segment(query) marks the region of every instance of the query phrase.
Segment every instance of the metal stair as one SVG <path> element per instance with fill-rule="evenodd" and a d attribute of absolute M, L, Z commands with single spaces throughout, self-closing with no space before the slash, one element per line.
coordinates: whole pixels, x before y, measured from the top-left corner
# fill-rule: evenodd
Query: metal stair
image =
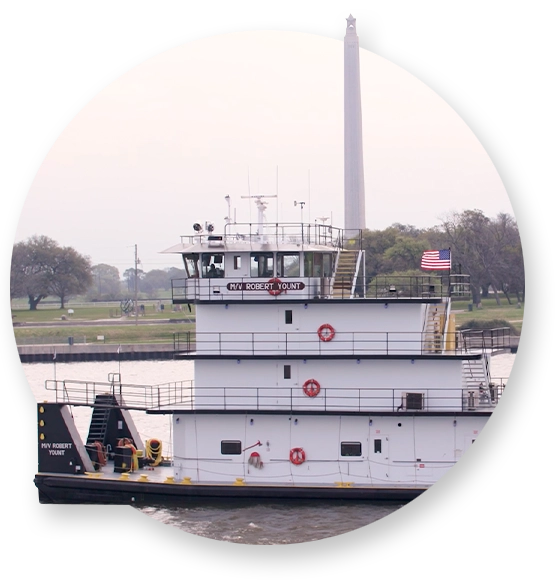
<path fill-rule="evenodd" d="M 442 351 L 443 335 L 443 330 L 445 326 L 444 315 L 443 309 L 438 304 L 428 306 L 423 335 L 423 340 L 422 349 L 424 353 L 439 353 Z"/>
<path fill-rule="evenodd" d="M 94 444 L 94 442 L 99 442 L 105 445 L 105 440 L 111 408 L 117 406 L 117 400 L 112 394 L 100 394 L 95 397 L 95 402 L 92 414 L 86 445 Z"/>
<path fill-rule="evenodd" d="M 493 407 L 493 396 L 492 391 L 489 387 L 489 383 L 488 372 L 483 364 L 483 360 L 468 360 L 463 362 L 462 369 L 462 376 L 464 390 L 463 395 L 463 409 L 472 410 L 483 407 Z"/>
<path fill-rule="evenodd" d="M 357 276 L 361 253 L 359 250 L 341 250 L 338 255 L 334 278 L 334 281 L 331 294 L 331 298 L 353 298 L 355 284 Z"/>

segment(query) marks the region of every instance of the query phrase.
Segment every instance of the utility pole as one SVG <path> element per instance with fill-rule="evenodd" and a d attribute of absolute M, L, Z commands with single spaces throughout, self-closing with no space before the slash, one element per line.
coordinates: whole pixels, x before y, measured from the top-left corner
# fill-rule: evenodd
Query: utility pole
<path fill-rule="evenodd" d="M 134 284 L 135 314 L 135 324 L 138 325 L 138 266 L 137 243 L 135 246 L 135 274 L 134 278 L 135 286 Z"/>

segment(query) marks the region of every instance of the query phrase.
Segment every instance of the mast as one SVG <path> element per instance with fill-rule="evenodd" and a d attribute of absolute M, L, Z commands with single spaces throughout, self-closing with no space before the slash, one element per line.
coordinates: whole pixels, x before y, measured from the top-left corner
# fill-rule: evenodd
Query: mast
<path fill-rule="evenodd" d="M 250 196 L 242 196 L 242 198 L 247 199 L 254 199 L 258 210 L 257 227 L 257 234 L 262 242 L 263 241 L 264 231 L 263 233 L 265 218 L 265 213 L 268 203 L 261 198 L 277 198 L 277 196 L 275 195 L 268 196 L 260 195 L 253 196 L 249 195 Z"/>

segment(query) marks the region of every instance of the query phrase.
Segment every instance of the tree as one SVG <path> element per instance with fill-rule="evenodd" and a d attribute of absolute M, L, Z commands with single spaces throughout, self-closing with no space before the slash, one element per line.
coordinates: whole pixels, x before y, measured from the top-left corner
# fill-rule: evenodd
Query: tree
<path fill-rule="evenodd" d="M 93 300 L 115 300 L 121 298 L 122 294 L 121 289 L 121 284 L 119 271 L 116 267 L 103 263 L 92 266 L 92 271 L 93 281 L 88 291 L 88 297 Z"/>
<path fill-rule="evenodd" d="M 24 266 L 23 266 L 25 254 L 25 250 L 19 242 L 18 244 L 14 245 L 12 252 L 12 257 L 10 273 L 10 300 L 26 295 L 24 280 Z"/>
<path fill-rule="evenodd" d="M 428 249 L 428 243 L 408 236 L 398 236 L 394 245 L 387 249 L 383 254 L 385 266 L 388 266 L 389 271 L 401 271 L 417 269 L 420 267 L 421 258 L 424 251 Z"/>
<path fill-rule="evenodd" d="M 500 302 L 499 291 L 504 292 L 509 301 L 509 292 L 515 292 L 519 298 L 520 294 L 524 295 L 524 272 L 522 252 L 517 226 L 512 217 L 502 213 L 495 219 L 488 218 L 479 210 L 467 210 L 459 214 L 455 213 L 445 219 L 443 225 L 447 243 L 453 248 L 453 263 L 462 264 L 462 271 L 470 275 L 473 300 L 477 305 L 483 296 L 487 296 L 490 288 L 494 291 L 495 299 Z"/>
<path fill-rule="evenodd" d="M 137 273 L 137 288 L 139 289 L 140 285 L 140 281 L 144 276 L 144 272 L 140 269 L 135 270 L 135 268 L 127 268 L 123 274 L 123 278 L 126 282 L 127 290 L 132 293 L 135 289 L 136 279 L 136 271 Z"/>
<path fill-rule="evenodd" d="M 63 309 L 69 296 L 86 292 L 92 282 L 91 263 L 89 258 L 81 255 L 77 251 L 70 247 L 63 247 L 56 249 L 52 256 L 50 268 L 47 273 L 47 277 L 51 293 L 60 299 L 60 308 Z"/>
<path fill-rule="evenodd" d="M 10 283 L 10 294 L 12 298 L 27 296 L 30 310 L 36 310 L 39 302 L 51 294 L 60 298 L 60 308 L 64 308 L 65 302 L 70 295 L 77 294 L 85 291 L 91 283 L 91 266 L 88 257 L 83 256 L 70 247 L 60 247 L 57 242 L 45 236 L 32 236 L 26 241 L 15 244 L 13 248 Z"/>
<path fill-rule="evenodd" d="M 157 290 L 168 290 L 171 285 L 170 279 L 167 270 L 154 269 L 149 271 L 141 278 L 140 285 L 140 290 L 145 293 L 150 297 L 154 297 Z"/>
<path fill-rule="evenodd" d="M 36 310 L 39 302 L 50 294 L 47 276 L 48 272 L 49 258 L 57 246 L 56 242 L 45 236 L 33 236 L 25 242 L 20 242 L 14 245 L 12 255 L 10 285 L 10 298 L 27 297 L 29 302 L 30 310 Z"/>

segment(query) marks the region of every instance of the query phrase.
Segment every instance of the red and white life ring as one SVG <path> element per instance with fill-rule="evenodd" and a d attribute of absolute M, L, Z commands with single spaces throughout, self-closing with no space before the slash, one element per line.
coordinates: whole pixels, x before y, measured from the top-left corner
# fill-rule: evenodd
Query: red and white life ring
<path fill-rule="evenodd" d="M 267 282 L 271 284 L 272 284 L 272 288 L 268 289 L 269 294 L 273 296 L 279 295 L 282 291 L 278 285 L 281 283 L 281 280 L 277 278 L 272 278 Z"/>
<path fill-rule="evenodd" d="M 335 331 L 333 327 L 329 324 L 324 324 L 319 327 L 317 332 L 319 337 L 321 341 L 327 342 L 332 340 L 335 335 Z"/>
<path fill-rule="evenodd" d="M 319 382 L 314 379 L 308 379 L 303 385 L 303 390 L 305 394 L 309 397 L 315 397 L 319 394 L 320 390 L 320 386 Z"/>
<path fill-rule="evenodd" d="M 306 457 L 304 450 L 301 448 L 293 448 L 290 452 L 290 461 L 295 465 L 299 465 L 303 463 L 305 461 Z"/>
<path fill-rule="evenodd" d="M 248 460 L 248 464 L 251 465 L 256 468 L 262 468 L 263 464 L 259 453 L 257 452 L 252 452 Z"/>

